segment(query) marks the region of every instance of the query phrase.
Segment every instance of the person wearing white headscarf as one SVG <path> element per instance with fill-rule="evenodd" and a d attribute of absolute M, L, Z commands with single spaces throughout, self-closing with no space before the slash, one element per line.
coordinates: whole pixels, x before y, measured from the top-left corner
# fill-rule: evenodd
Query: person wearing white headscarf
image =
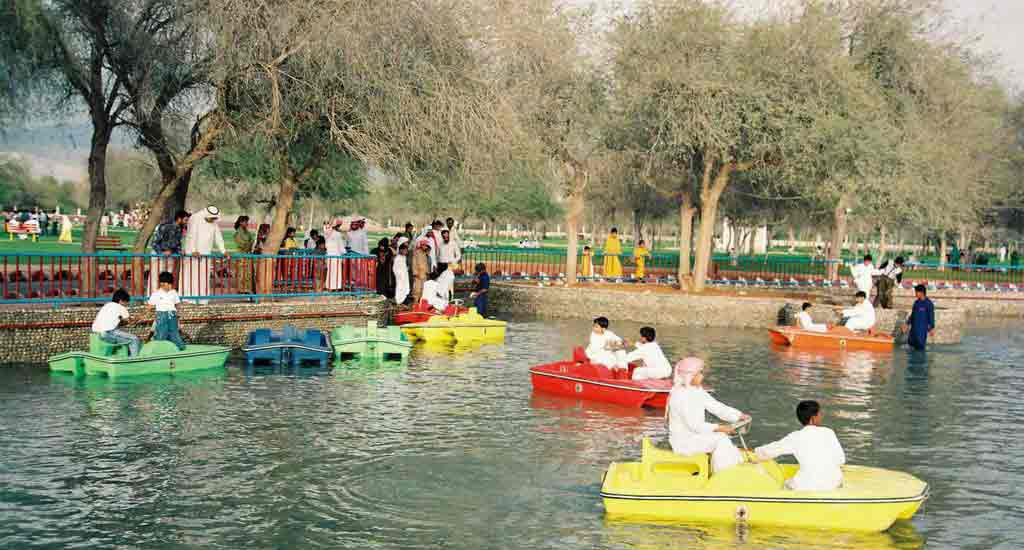
<path fill-rule="evenodd" d="M 345 249 L 346 243 L 345 236 L 340 229 L 343 224 L 343 220 L 339 218 L 334 220 L 326 232 L 325 245 L 326 243 L 327 269 L 327 278 L 325 287 L 329 290 L 342 290 L 344 286 L 344 260 L 339 257 L 345 254 Z"/>
<path fill-rule="evenodd" d="M 361 219 L 352 222 L 348 234 L 348 247 L 352 252 L 364 255 L 369 255 L 368 235 L 365 226 L 365 220 Z"/>
<path fill-rule="evenodd" d="M 216 224 L 220 216 L 219 209 L 214 206 L 210 206 L 202 211 L 196 213 L 189 218 L 187 230 L 182 248 L 182 253 L 186 258 L 182 261 L 181 294 L 185 296 L 210 296 L 210 275 L 213 260 L 209 257 L 215 249 L 225 256 L 228 256 L 220 227 Z M 204 304 L 208 303 L 208 299 L 199 299 L 198 303 Z"/>
<path fill-rule="evenodd" d="M 704 362 L 698 358 L 689 357 L 676 363 L 674 382 L 666 409 L 670 435 L 670 443 L 674 452 L 683 455 L 699 453 L 711 453 L 712 472 L 719 472 L 742 463 L 742 455 L 728 436 L 733 430 L 730 425 L 706 422 L 706 412 L 733 424 L 749 417 L 738 410 L 723 404 L 715 399 L 702 387 Z"/>
<path fill-rule="evenodd" d="M 396 283 L 394 299 L 396 303 L 400 305 L 404 303 L 408 297 L 410 292 L 409 269 L 407 263 L 407 257 L 409 252 L 409 248 L 407 243 L 408 239 L 404 237 L 398 238 L 398 249 L 394 258 L 392 268 Z"/>

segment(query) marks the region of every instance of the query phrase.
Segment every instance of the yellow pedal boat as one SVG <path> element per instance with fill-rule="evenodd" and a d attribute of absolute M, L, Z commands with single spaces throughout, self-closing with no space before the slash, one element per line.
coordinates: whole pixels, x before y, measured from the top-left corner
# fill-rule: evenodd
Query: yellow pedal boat
<path fill-rule="evenodd" d="M 885 531 L 897 520 L 911 518 L 928 496 L 928 484 L 911 475 L 886 469 L 857 466 L 843 466 L 844 484 L 838 490 L 817 492 L 788 490 L 782 484 L 796 473 L 799 466 L 772 461 L 757 463 L 749 462 L 710 476 L 709 454 L 683 456 L 656 447 L 645 437 L 640 462 L 612 463 L 604 476 L 601 492 L 607 515 L 614 518 L 660 519 L 745 523 L 751 525 L 872 532 Z"/>
<path fill-rule="evenodd" d="M 401 325 L 401 329 L 411 340 L 435 343 L 458 343 L 462 344 L 483 341 L 503 341 L 507 323 L 503 321 L 488 319 L 478 314 L 475 308 L 470 308 L 468 312 L 451 317 L 443 316 L 435 316 L 421 323 L 412 323 Z"/>

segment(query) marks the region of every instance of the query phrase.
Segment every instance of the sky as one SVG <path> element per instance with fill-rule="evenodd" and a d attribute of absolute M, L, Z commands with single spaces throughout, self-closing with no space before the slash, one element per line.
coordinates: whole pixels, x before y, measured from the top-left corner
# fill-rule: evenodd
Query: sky
<path fill-rule="evenodd" d="M 953 16 L 970 31 L 979 34 L 978 48 L 984 52 L 998 54 L 1001 58 L 1002 70 L 1008 82 L 1018 90 L 1024 90 L 1024 0 L 946 0 Z"/>

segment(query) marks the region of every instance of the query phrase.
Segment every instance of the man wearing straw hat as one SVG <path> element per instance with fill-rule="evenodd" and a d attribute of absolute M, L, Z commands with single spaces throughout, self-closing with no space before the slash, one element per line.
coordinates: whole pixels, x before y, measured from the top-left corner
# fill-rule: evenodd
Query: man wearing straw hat
<path fill-rule="evenodd" d="M 190 216 L 183 249 L 182 275 L 180 284 L 182 296 L 210 296 L 210 289 L 211 255 L 215 249 L 226 257 L 228 256 L 220 229 L 217 223 L 220 216 L 219 209 L 213 205 Z M 208 304 L 208 299 L 203 298 L 192 302 L 203 304 Z"/>

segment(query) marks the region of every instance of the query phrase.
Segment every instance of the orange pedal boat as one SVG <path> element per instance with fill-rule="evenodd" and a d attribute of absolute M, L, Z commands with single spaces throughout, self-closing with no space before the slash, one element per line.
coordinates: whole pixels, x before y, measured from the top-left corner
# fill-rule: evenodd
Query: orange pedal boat
<path fill-rule="evenodd" d="M 781 345 L 799 348 L 849 350 L 880 351 L 891 351 L 894 346 L 894 338 L 890 336 L 826 332 L 827 333 L 809 331 L 787 326 L 780 326 L 770 331 L 773 343 Z"/>

